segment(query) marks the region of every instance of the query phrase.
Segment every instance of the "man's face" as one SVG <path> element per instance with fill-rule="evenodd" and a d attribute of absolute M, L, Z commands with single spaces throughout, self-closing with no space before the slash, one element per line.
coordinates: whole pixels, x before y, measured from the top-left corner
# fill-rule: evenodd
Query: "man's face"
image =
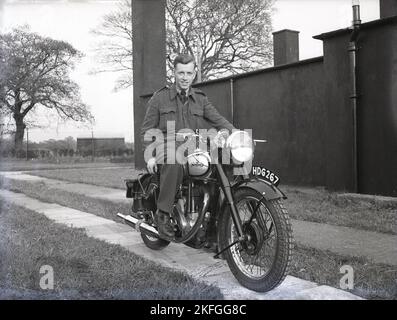
<path fill-rule="evenodd" d="M 178 63 L 176 66 L 174 71 L 175 75 L 175 83 L 178 90 L 182 90 L 182 89 L 186 90 L 189 88 L 193 81 L 195 77 L 194 62 L 193 62 L 186 64 Z"/>

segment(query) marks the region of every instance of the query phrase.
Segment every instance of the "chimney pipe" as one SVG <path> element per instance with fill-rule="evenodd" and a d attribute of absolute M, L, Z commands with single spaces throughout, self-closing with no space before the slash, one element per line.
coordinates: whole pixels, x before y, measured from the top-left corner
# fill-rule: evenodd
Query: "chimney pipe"
<path fill-rule="evenodd" d="M 274 66 L 285 64 L 287 64 L 299 61 L 299 31 L 289 30 L 290 29 L 285 29 L 273 33 L 274 62 Z"/>
<path fill-rule="evenodd" d="M 397 16 L 397 0 L 379 0 L 380 8 L 380 17 L 381 19 L 390 17 L 395 16 Z"/>

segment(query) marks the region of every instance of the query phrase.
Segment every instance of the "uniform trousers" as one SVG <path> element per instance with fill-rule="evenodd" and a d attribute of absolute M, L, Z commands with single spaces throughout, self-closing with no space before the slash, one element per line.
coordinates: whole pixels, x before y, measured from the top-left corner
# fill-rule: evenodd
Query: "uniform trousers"
<path fill-rule="evenodd" d="M 157 204 L 158 209 L 164 212 L 170 213 L 172 212 L 176 194 L 180 185 L 182 182 L 184 173 L 183 166 L 179 164 L 164 164 L 159 167 L 160 173 L 160 189 Z"/>

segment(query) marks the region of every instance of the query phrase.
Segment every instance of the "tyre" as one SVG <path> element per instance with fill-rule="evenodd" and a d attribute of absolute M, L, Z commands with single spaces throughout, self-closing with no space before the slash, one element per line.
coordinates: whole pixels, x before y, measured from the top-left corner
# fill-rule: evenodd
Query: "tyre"
<path fill-rule="evenodd" d="M 244 234 L 248 236 L 248 240 L 235 244 L 225 251 L 224 256 L 232 273 L 241 284 L 248 289 L 260 292 L 265 292 L 271 290 L 280 284 L 284 279 L 288 273 L 292 255 L 293 242 L 292 235 L 292 230 L 287 211 L 282 205 L 280 200 L 274 200 L 266 201 L 259 192 L 248 188 L 241 188 L 236 191 L 234 195 L 234 200 L 243 225 Z M 225 248 L 238 240 L 238 235 L 232 219 L 230 208 L 222 214 L 219 227 L 220 235 L 219 239 L 221 249 Z M 251 218 L 256 208 L 255 217 Z"/>
<path fill-rule="evenodd" d="M 161 250 L 168 246 L 170 243 L 169 241 L 162 239 L 149 236 L 143 233 L 141 233 L 141 237 L 146 246 L 153 250 Z"/>

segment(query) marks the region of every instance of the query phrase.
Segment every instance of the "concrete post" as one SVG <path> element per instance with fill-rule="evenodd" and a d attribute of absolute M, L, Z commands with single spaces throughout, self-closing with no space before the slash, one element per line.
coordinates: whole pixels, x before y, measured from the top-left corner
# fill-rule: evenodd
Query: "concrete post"
<path fill-rule="evenodd" d="M 380 8 L 380 17 L 381 19 L 394 16 L 397 16 L 397 0 L 379 0 Z"/>
<path fill-rule="evenodd" d="M 299 31 L 284 29 L 285 30 L 278 31 L 273 33 L 274 62 L 274 66 L 285 64 L 287 64 L 299 61 Z"/>
<path fill-rule="evenodd" d="M 165 28 L 165 8 L 166 0 L 132 0 L 132 17 L 133 39 L 133 79 L 134 101 L 134 124 L 135 166 L 142 169 L 145 165 L 140 137 L 140 133 L 141 125 L 145 115 L 147 98 L 142 96 L 150 94 L 164 86 L 166 83 L 166 54 L 165 43 L 166 39 Z"/>

